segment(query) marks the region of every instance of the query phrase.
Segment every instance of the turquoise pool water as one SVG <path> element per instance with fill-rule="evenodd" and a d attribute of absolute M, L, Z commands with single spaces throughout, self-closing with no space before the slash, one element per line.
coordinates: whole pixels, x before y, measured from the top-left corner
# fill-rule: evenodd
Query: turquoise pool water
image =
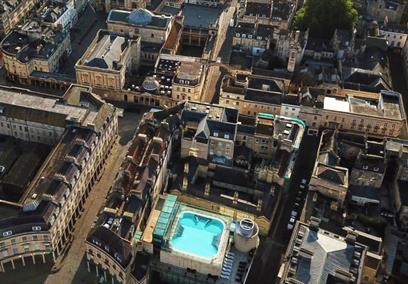
<path fill-rule="evenodd" d="M 197 214 L 190 212 L 182 212 L 179 218 L 177 226 L 174 234 L 170 241 L 170 244 L 173 249 L 190 254 L 208 258 L 212 257 L 217 254 L 220 240 L 224 226 L 223 222 L 219 220 Z"/>

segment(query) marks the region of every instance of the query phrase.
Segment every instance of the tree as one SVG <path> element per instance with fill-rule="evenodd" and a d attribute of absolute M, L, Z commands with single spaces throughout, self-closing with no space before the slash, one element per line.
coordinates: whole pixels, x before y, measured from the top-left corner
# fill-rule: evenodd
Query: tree
<path fill-rule="evenodd" d="M 404 0 L 405 7 L 401 18 L 401 24 L 403 24 L 403 25 L 408 23 L 408 0 Z"/>
<path fill-rule="evenodd" d="M 304 30 L 309 29 L 310 35 L 314 37 L 325 38 L 330 38 L 333 34 L 335 29 L 351 29 L 357 20 L 358 16 L 358 12 L 353 6 L 352 0 L 307 0 L 303 7 L 296 13 L 294 20 L 294 27 Z"/>

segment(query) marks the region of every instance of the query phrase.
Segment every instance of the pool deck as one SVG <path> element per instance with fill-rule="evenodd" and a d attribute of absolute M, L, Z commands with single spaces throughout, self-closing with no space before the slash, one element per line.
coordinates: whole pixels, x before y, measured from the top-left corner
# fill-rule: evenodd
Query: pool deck
<path fill-rule="evenodd" d="M 163 236 L 160 253 L 159 257 L 156 264 L 159 270 L 167 271 L 171 267 L 181 273 L 185 273 L 185 268 L 196 269 L 206 277 L 208 273 L 214 275 L 219 275 L 220 277 L 216 282 L 223 284 L 232 284 L 241 283 L 246 280 L 247 274 L 252 264 L 254 254 L 238 252 L 232 244 L 232 240 L 229 229 L 233 229 L 232 224 L 233 218 L 213 212 L 201 209 L 184 203 L 178 203 L 177 210 L 170 220 L 169 226 Z M 184 212 L 188 212 L 199 215 L 204 217 L 221 221 L 224 226 L 218 248 L 217 254 L 213 257 L 203 257 L 180 250 L 172 249 L 170 242 L 176 230 L 180 218 Z M 144 234 L 142 236 L 142 242 L 149 247 L 153 244 L 153 232 L 159 218 L 163 204 L 157 204 L 154 208 L 148 220 Z M 229 251 L 233 253 L 234 257 L 230 270 L 228 265 L 223 264 L 227 258 L 231 259 L 231 257 L 227 257 Z M 225 274 L 226 270 L 230 271 L 229 279 L 225 279 L 221 278 L 221 273 Z M 239 266 L 240 262 L 245 262 L 246 266 L 243 268 Z M 241 277 L 237 276 L 241 273 Z M 153 246 L 150 247 L 153 251 Z"/>
<path fill-rule="evenodd" d="M 230 218 L 223 216 L 210 212 L 204 211 L 190 206 L 182 205 L 176 215 L 177 216 L 174 221 L 168 235 L 168 240 L 172 239 L 175 233 L 179 219 L 183 213 L 188 212 L 202 216 L 208 218 L 217 220 L 221 222 L 224 226 L 221 238 L 219 242 L 218 251 L 216 255 L 212 257 L 202 257 L 198 255 L 192 254 L 188 252 L 175 249 L 170 246 L 172 253 L 179 255 L 182 257 L 186 257 L 198 260 L 205 263 L 209 263 L 217 267 L 221 270 L 223 261 L 229 242 L 229 236 Z"/>
<path fill-rule="evenodd" d="M 247 274 L 248 273 L 250 265 L 251 265 L 252 257 L 250 257 L 248 253 L 244 253 L 240 252 L 233 247 L 232 246 L 229 250 L 230 253 L 231 251 L 234 255 L 234 259 L 233 264 L 231 271 L 231 275 L 229 280 L 224 279 L 220 278 L 219 283 L 227 284 L 232 283 L 243 283 L 241 282 L 236 280 L 240 262 L 247 262 L 245 269 L 247 269 L 248 271 L 245 271 L 245 272 L 242 277 L 242 281 L 246 278 Z"/>

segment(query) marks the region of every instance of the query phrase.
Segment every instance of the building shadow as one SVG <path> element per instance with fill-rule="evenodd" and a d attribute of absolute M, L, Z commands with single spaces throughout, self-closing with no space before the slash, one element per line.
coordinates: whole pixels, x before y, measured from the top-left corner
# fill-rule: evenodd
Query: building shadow
<path fill-rule="evenodd" d="M 45 256 L 46 263 L 43 263 L 41 255 L 35 257 L 36 264 L 34 264 L 31 257 L 25 257 L 25 267 L 21 260 L 14 260 L 15 268 L 14 270 L 10 262 L 5 264 L 4 263 L 5 273 L 0 273 L 0 283 L 15 284 L 40 284 L 44 283 L 51 271 L 53 264 L 51 256 Z"/>

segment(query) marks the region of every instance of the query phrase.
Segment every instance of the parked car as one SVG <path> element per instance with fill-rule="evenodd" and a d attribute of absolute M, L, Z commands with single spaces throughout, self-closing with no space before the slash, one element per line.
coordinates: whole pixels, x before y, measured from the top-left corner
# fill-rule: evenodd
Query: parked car
<path fill-rule="evenodd" d="M 289 230 L 292 230 L 294 226 L 295 222 L 296 221 L 294 217 L 291 217 L 287 226 L 288 231 Z"/>

